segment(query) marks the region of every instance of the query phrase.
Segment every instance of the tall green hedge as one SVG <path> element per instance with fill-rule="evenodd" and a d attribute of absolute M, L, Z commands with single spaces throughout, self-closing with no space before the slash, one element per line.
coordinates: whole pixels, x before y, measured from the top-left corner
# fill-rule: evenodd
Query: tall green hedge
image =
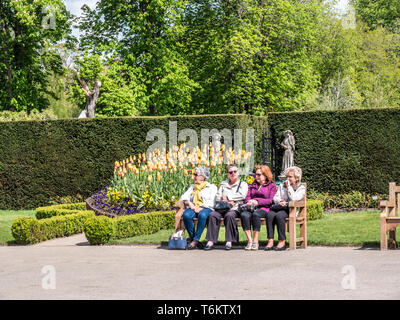
<path fill-rule="evenodd" d="M 177 121 L 178 131 L 185 129 L 195 129 L 200 143 L 202 129 L 231 129 L 242 129 L 244 135 L 247 128 L 255 128 L 255 163 L 261 163 L 261 135 L 268 125 L 276 132 L 279 166 L 283 151 L 280 145 L 282 140 L 281 133 L 288 129 L 293 131 L 296 141 L 295 164 L 303 168 L 304 175 L 303 180 L 308 183 L 308 188 L 334 194 L 345 193 L 354 190 L 371 194 L 387 194 L 389 181 L 400 182 L 400 109 L 373 109 L 364 110 L 270 113 L 267 118 L 244 115 L 220 115 L 153 117 L 135 117 L 36 121 L 0 122 L 0 209 L 28 209 L 48 205 L 60 197 L 78 195 L 88 197 L 109 183 L 113 170 L 114 162 L 140 152 L 145 152 L 155 141 L 146 141 L 146 135 L 150 129 L 159 128 L 165 132 L 168 147 L 169 121 Z M 243 149 L 246 143 L 243 135 Z"/>
<path fill-rule="evenodd" d="M 380 193 L 388 193 L 388 183 L 392 181 L 400 182 L 400 109 L 373 109 L 369 110 L 327 111 L 278 113 L 270 113 L 268 117 L 269 124 L 276 133 L 280 160 L 284 151 L 279 145 L 282 140 L 281 134 L 286 130 L 290 129 L 293 133 L 296 141 L 296 147 L 294 160 L 296 165 L 300 166 L 303 170 L 303 180 L 307 182 L 308 188 L 338 194 L 355 190 L 371 194 Z"/>
<path fill-rule="evenodd" d="M 69 196 L 78 194 L 84 197 L 88 197 L 109 183 L 113 173 L 114 162 L 125 158 L 130 155 L 145 152 L 155 141 L 146 141 L 147 132 L 151 129 L 159 128 L 165 132 L 168 146 L 169 134 L 169 121 L 177 121 L 178 131 L 187 128 L 197 130 L 199 145 L 201 141 L 201 129 L 216 129 L 221 130 L 225 128 L 232 130 L 232 136 L 234 129 L 242 129 L 244 135 L 247 128 L 255 128 L 255 150 L 261 150 L 261 136 L 263 129 L 267 127 L 267 118 L 243 115 L 208 115 L 202 116 L 140 117 L 132 117 L 36 121 L 0 122 L 0 209 L 28 209 L 51 204 L 58 197 Z M 261 161 L 261 156 L 258 152 L 255 157 L 257 162 Z M 246 143 L 243 136 L 243 149 Z"/>

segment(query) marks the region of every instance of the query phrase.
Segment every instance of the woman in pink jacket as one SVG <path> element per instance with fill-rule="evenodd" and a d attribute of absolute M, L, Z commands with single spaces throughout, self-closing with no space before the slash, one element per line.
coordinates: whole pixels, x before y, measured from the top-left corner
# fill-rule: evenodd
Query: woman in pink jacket
<path fill-rule="evenodd" d="M 273 199 L 277 191 L 277 187 L 273 181 L 273 176 L 269 167 L 264 165 L 260 165 L 255 168 L 255 181 L 249 186 L 247 195 L 244 202 L 248 205 L 241 211 L 241 220 L 243 229 L 247 237 L 248 243 L 245 248 L 245 250 L 258 250 L 259 246 L 258 242 L 261 225 L 261 218 L 266 218 L 268 212 L 270 207 L 273 202 Z M 251 230 L 251 226 L 253 226 L 253 236 Z"/>

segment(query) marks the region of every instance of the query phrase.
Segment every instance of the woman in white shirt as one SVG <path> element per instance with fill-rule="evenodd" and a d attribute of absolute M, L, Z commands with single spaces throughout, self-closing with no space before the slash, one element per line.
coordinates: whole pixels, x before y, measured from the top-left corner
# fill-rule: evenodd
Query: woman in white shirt
<path fill-rule="evenodd" d="M 289 212 L 288 205 L 289 201 L 300 201 L 305 195 L 305 187 L 301 183 L 302 170 L 299 167 L 293 166 L 286 169 L 285 172 L 286 180 L 279 185 L 277 192 L 274 197 L 274 205 L 272 205 L 267 215 L 267 232 L 268 242 L 265 250 L 270 250 L 281 251 L 286 249 L 285 239 L 286 241 L 285 224 L 285 220 L 288 216 Z M 276 247 L 273 247 L 274 241 L 274 228 L 277 224 L 278 238 L 278 243 Z"/>
<path fill-rule="evenodd" d="M 215 211 L 211 212 L 208 221 L 206 238 L 208 241 L 205 250 L 211 250 L 218 239 L 220 224 L 220 219 L 224 217 L 225 237 L 226 242 L 225 249 L 229 251 L 232 247 L 232 242 L 237 242 L 239 238 L 239 234 L 237 226 L 236 219 L 239 215 L 238 209 L 238 205 L 244 201 L 248 191 L 248 187 L 247 183 L 239 179 L 238 167 L 234 164 L 229 164 L 226 168 L 228 179 L 222 182 L 218 189 L 216 197 L 216 201 L 227 201 L 231 206 L 230 210 L 226 213 L 222 213 Z"/>
<path fill-rule="evenodd" d="M 217 189 L 216 185 L 211 184 L 207 181 L 210 175 L 208 167 L 195 167 L 194 178 L 194 182 L 181 197 L 180 200 L 184 202 L 186 209 L 183 213 L 182 218 L 186 229 L 192 242 L 188 245 L 187 249 L 193 249 L 197 247 L 203 247 L 199 241 L 206 225 L 209 214 L 213 211 Z M 194 229 L 193 218 L 197 216 L 198 219 L 196 231 Z"/>

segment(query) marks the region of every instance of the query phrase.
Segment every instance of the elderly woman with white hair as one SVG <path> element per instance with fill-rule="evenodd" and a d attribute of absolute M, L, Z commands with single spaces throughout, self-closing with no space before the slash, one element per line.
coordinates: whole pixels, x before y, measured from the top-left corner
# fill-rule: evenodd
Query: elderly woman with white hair
<path fill-rule="evenodd" d="M 207 167 L 202 166 L 194 168 L 194 177 L 193 175 L 194 182 L 181 197 L 180 200 L 184 202 L 186 209 L 184 210 L 182 218 L 186 229 L 192 242 L 188 245 L 187 249 L 193 249 L 197 247 L 201 248 L 200 238 L 205 228 L 209 214 L 212 212 L 215 204 L 215 199 L 217 191 L 217 186 L 208 182 L 210 173 Z M 196 232 L 194 228 L 193 218 L 197 216 L 198 219 Z"/>
<path fill-rule="evenodd" d="M 284 182 L 280 184 L 272 202 L 274 202 L 269 211 L 266 218 L 267 228 L 267 233 L 268 243 L 264 250 L 269 250 L 282 251 L 286 249 L 285 219 L 289 216 L 289 209 L 288 207 L 289 201 L 301 201 L 305 195 L 305 187 L 301 183 L 302 170 L 298 167 L 292 166 L 285 170 L 284 174 L 286 178 Z M 274 243 L 274 229 L 275 225 L 277 226 L 278 236 L 278 243 L 276 247 L 273 247 Z"/>

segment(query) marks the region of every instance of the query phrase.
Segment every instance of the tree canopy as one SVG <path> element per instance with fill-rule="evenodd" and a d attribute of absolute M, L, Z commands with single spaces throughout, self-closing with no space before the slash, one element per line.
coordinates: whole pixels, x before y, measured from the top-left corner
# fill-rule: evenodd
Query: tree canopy
<path fill-rule="evenodd" d="M 61 0 L 39 0 L 32 2 L 16 0 L 0 1 L 0 81 L 0 110 L 23 111 L 52 109 L 60 117 L 76 117 L 82 109 L 91 109 L 91 116 L 180 115 L 189 114 L 242 113 L 261 115 L 274 111 L 379 107 L 394 107 L 400 104 L 399 84 L 400 80 L 400 48 L 399 33 L 400 2 L 396 0 L 351 0 L 357 14 L 356 24 L 348 25 L 335 11 L 331 1 L 305 0 L 99 0 L 93 10 L 84 4 L 81 17 L 72 17 Z M 74 24 L 80 28 L 80 41 L 73 38 L 70 27 Z"/>
<path fill-rule="evenodd" d="M 49 94 L 47 86 L 50 75 L 54 72 L 59 74 L 63 73 L 61 59 L 54 49 L 54 45 L 59 41 L 71 41 L 70 32 L 70 16 L 62 0 L 44 0 L 28 1 L 5 0 L 0 2 L 0 83 L 0 110 L 25 111 L 45 109 L 50 104 L 45 94 Z"/>

